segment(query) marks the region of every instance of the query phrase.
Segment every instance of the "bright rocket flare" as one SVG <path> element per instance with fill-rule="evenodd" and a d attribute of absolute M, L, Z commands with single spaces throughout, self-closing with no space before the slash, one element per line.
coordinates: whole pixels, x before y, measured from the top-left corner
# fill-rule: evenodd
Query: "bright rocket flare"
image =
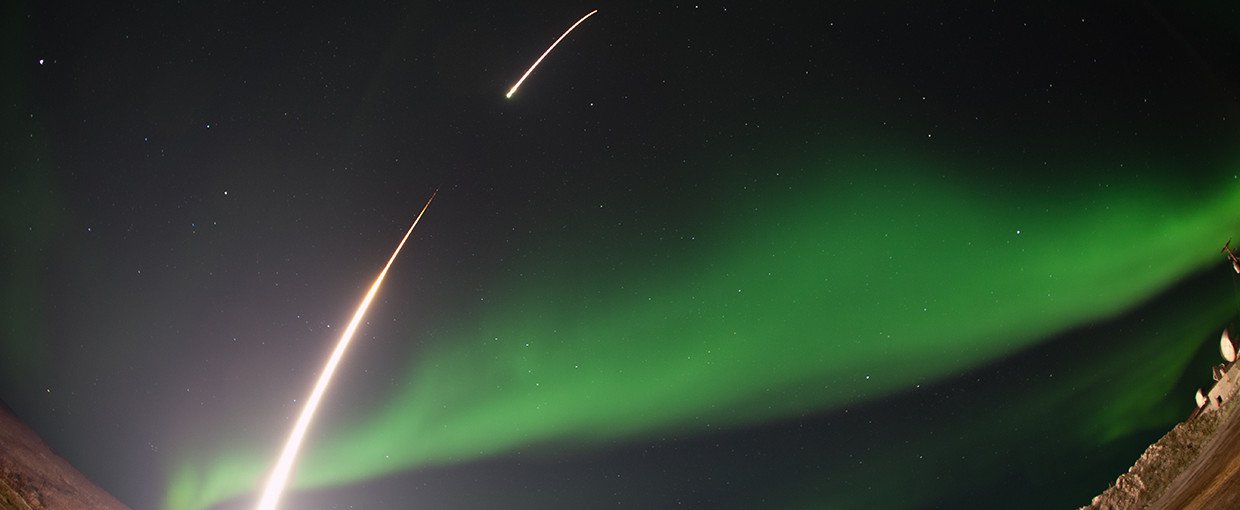
<path fill-rule="evenodd" d="M 590 12 L 581 18 L 569 28 L 554 42 L 550 46 L 534 63 L 524 74 L 511 88 L 506 94 L 506 98 L 511 98 L 521 84 L 533 71 L 546 56 L 574 29 L 592 15 L 598 12 L 597 9 Z"/>
<path fill-rule="evenodd" d="M 400 251 L 437 193 L 437 190 L 424 206 L 369 289 L 346 328 L 327 362 L 304 407 L 284 447 L 277 463 L 268 480 L 257 509 L 262 510 L 274 510 L 288 481 L 293 465 L 311 421 L 321 399 L 360 322 L 381 285 L 389 269 Z"/>

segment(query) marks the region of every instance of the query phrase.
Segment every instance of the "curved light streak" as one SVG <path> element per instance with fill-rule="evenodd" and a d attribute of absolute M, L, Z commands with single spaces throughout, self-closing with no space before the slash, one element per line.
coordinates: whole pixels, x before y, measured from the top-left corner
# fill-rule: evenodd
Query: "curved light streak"
<path fill-rule="evenodd" d="M 550 45 L 547 49 L 509 90 L 504 97 L 511 98 L 523 82 L 552 50 L 574 29 L 592 15 L 598 12 L 597 9 L 590 12 L 581 18 L 564 32 L 558 39 Z"/>
<path fill-rule="evenodd" d="M 435 197 L 437 190 L 424 206 L 371 286 L 349 323 L 328 360 L 305 405 L 284 447 L 277 463 L 268 480 L 257 508 L 259 510 L 274 510 L 286 486 L 298 453 L 311 421 L 331 379 L 365 313 L 381 285 L 390 267 L 428 207 Z"/>

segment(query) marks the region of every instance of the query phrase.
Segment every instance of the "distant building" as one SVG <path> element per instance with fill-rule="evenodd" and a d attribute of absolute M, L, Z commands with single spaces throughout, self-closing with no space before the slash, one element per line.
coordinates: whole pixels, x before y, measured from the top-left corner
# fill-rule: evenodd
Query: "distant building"
<path fill-rule="evenodd" d="M 1230 335 L 1229 330 L 1225 329 L 1221 334 L 1219 348 L 1225 363 L 1214 366 L 1212 372 L 1215 383 L 1208 391 L 1204 392 L 1199 388 L 1194 396 L 1197 408 L 1190 416 L 1190 419 L 1204 412 L 1214 411 L 1219 409 L 1226 401 L 1230 400 L 1240 386 L 1240 369 L 1236 363 L 1237 347 Z"/>
<path fill-rule="evenodd" d="M 1216 410 L 1235 393 L 1237 387 L 1240 380 L 1240 375 L 1235 368 L 1236 364 L 1234 362 L 1221 364 L 1214 367 L 1216 382 L 1206 395 L 1207 399 L 1207 410 Z"/>

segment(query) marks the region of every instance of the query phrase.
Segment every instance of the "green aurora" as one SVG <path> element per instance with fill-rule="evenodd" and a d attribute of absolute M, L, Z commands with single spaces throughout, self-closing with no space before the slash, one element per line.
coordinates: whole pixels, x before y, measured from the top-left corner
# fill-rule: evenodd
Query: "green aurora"
<path fill-rule="evenodd" d="M 0 137 L 6 140 L 29 139 L 33 143 L 5 146 L 6 171 L 0 173 L 0 246 L 29 246 L 30 250 L 6 250 L 0 259 L 7 262 L 0 278 L 6 283 L 0 287 L 0 310 L 13 311 L 0 329 L 0 378 L 20 381 L 45 368 L 47 361 L 46 345 L 36 340 L 45 336 L 44 318 L 33 304 L 45 299 L 44 291 L 38 284 L 37 275 L 45 254 L 53 247 L 52 233 L 62 226 L 64 206 L 51 191 L 57 187 L 49 172 L 56 160 L 46 141 L 46 131 L 43 119 L 30 116 L 13 123 L 0 123 Z M 0 23 L 0 68 L 18 69 L 20 40 L 25 37 L 24 26 L 13 21 L 19 19 L 17 5 L 6 4 Z M 30 94 L 30 86 L 25 79 L 9 79 L 0 84 L 0 97 L 8 104 L 21 104 Z"/>
<path fill-rule="evenodd" d="M 1136 454 L 1124 455 L 1122 451 L 1138 452 L 1183 418 L 1191 406 L 1191 388 L 1179 387 L 1185 378 L 1193 385 L 1210 381 L 1200 358 L 1213 365 L 1219 359 L 1214 341 L 1222 324 L 1235 315 L 1234 287 L 1214 273 L 1208 284 L 1173 290 L 1167 300 L 1194 304 L 1183 307 L 1154 302 L 1109 323 L 1086 327 L 1067 340 L 1076 344 L 1046 358 L 1046 352 L 1024 357 L 1025 363 L 1037 358 L 1037 368 L 1021 368 L 1018 362 L 1005 364 L 1001 374 L 988 376 L 969 387 L 969 393 L 956 404 L 935 398 L 938 418 L 909 401 L 924 398 L 916 392 L 894 405 L 908 408 L 920 426 L 903 428 L 900 442 L 884 442 L 881 447 L 864 451 L 865 463 L 857 463 L 844 454 L 827 462 L 827 466 L 797 481 L 781 508 L 945 508 L 977 506 L 979 493 L 1003 502 L 1047 500 L 1047 495 L 1021 494 L 1030 487 L 1013 487 L 1005 478 L 1050 479 L 1085 465 L 1113 465 L 1104 471 L 1118 475 L 1132 463 Z M 1111 480 L 1059 480 L 1056 508 L 1082 505 Z M 978 489 L 967 502 L 957 499 L 938 476 L 928 476 L 923 467 L 932 465 L 956 479 L 968 479 Z M 855 489 L 880 480 L 899 491 L 859 491 Z M 1125 444 L 1113 453 L 1099 450 L 1098 445 Z"/>
<path fill-rule="evenodd" d="M 722 196 L 709 230 L 697 234 L 657 268 L 623 279 L 596 276 L 608 273 L 589 256 L 593 239 L 572 239 L 576 252 L 546 250 L 529 271 L 543 276 L 512 284 L 502 304 L 467 326 L 431 325 L 434 341 L 414 358 L 389 401 L 375 414 L 318 434 L 303 455 L 293 485 L 304 488 L 340 485 L 421 467 L 467 461 L 550 443 L 586 448 L 608 442 L 742 427 L 891 397 L 1021 352 L 1049 336 L 1127 311 L 1219 259 L 1213 248 L 1235 233 L 1240 186 L 1198 194 L 1150 178 L 1062 191 L 993 190 L 948 177 L 957 166 L 927 158 L 860 158 L 803 165 L 816 175 Z M 165 510 L 197 510 L 252 492 L 272 460 L 263 452 L 234 446 L 198 452 L 177 466 L 167 493 Z M 1200 342 L 1191 335 L 1155 358 L 1167 361 L 1138 387 L 1105 405 L 1084 407 L 1074 439 L 1082 444 L 1112 441 L 1143 427 L 1159 427 L 1179 418 L 1150 404 L 1163 398 Z M 1061 405 L 1092 378 L 1123 377 L 1102 372 L 1054 382 L 1048 391 L 1029 390 L 1021 406 L 979 418 L 978 430 Z M 1223 306 L 1200 312 L 1197 334 L 1206 334 L 1230 313 Z M 906 504 L 934 497 L 935 487 L 924 486 L 903 495 Z M 877 455 L 874 468 L 898 460 L 895 451 Z M 818 498 L 811 491 L 788 502 L 793 507 Z M 1218 168 L 1212 174 L 1231 178 L 1232 168 Z M 988 441 L 974 436 L 963 444 Z M 1162 348 L 1148 340 L 1143 349 Z"/>

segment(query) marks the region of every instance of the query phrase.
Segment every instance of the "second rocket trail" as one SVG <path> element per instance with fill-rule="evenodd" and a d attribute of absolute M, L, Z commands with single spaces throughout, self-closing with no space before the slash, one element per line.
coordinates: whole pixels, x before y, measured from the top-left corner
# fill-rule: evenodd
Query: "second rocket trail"
<path fill-rule="evenodd" d="M 298 453 L 311 421 L 331 379 L 365 313 L 380 287 L 389 269 L 436 195 L 437 190 L 423 207 L 362 300 L 328 360 L 303 409 L 284 447 L 277 463 L 267 483 L 257 509 L 262 510 L 274 510 L 287 483 Z"/>
<path fill-rule="evenodd" d="M 597 9 L 586 14 L 571 26 L 544 51 L 544 52 L 510 89 L 506 94 L 505 97 L 510 99 L 524 81 L 550 52 L 572 31 L 589 17 L 598 12 Z"/>

